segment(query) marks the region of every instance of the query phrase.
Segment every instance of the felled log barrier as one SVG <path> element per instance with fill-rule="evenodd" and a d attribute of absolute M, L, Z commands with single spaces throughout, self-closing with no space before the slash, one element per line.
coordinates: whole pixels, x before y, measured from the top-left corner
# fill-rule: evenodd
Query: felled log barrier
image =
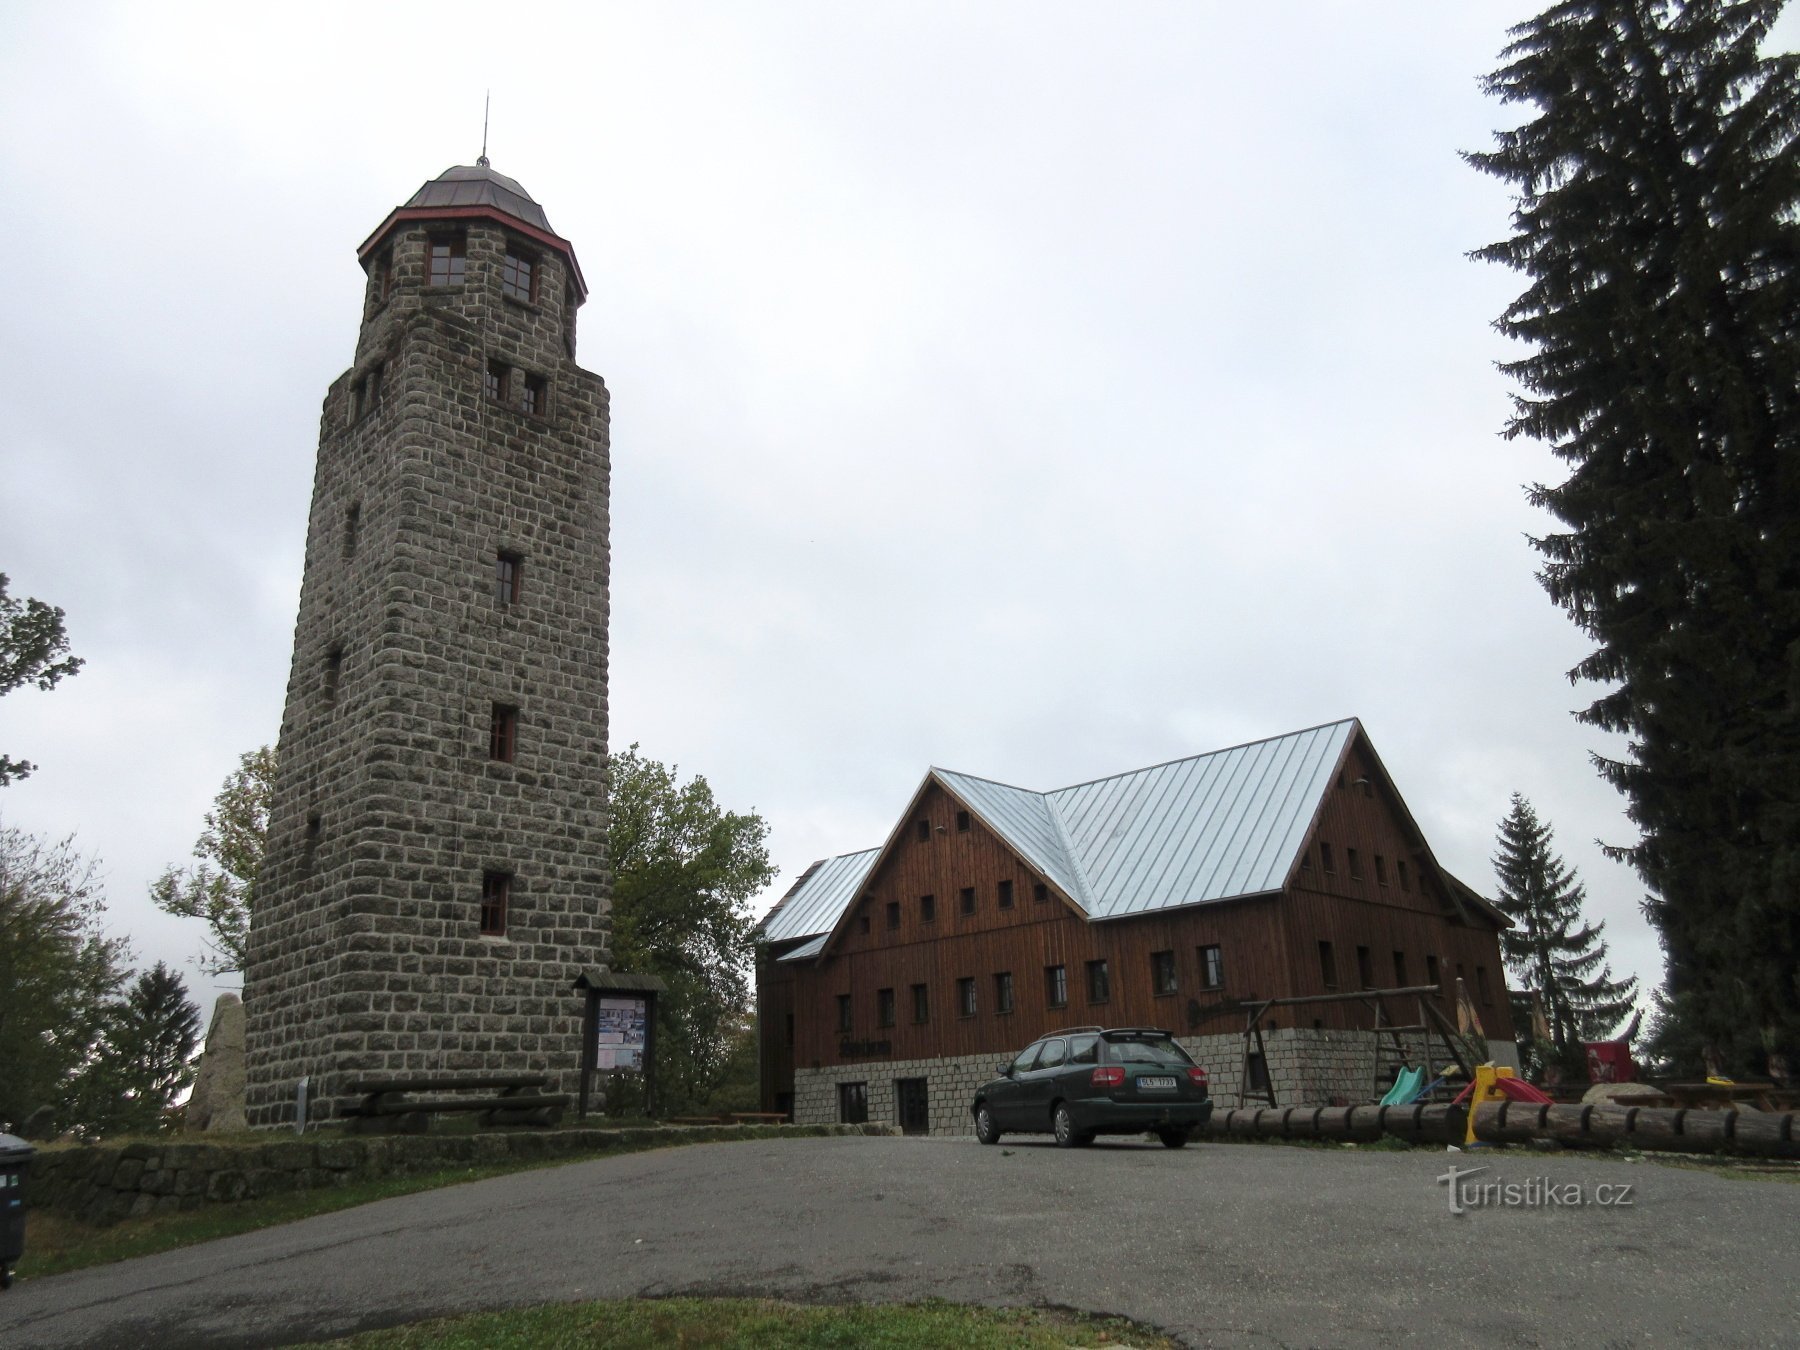
<path fill-rule="evenodd" d="M 1612 1105 L 1547 1105 L 1509 1101 L 1478 1106 L 1475 1119 L 1476 1137 L 1484 1142 L 1514 1143 L 1545 1136 L 1575 1147 L 1608 1147 L 1623 1142 L 1642 1149 L 1702 1153 L 1728 1152 L 1773 1157 L 1800 1157 L 1800 1121 L 1796 1114 L 1737 1110 L 1677 1109 Z"/>

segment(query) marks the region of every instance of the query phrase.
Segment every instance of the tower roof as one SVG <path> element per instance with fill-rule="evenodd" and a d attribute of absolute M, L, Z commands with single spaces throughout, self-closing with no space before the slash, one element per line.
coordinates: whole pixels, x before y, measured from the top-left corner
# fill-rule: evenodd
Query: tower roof
<path fill-rule="evenodd" d="M 553 233 L 544 210 L 516 180 L 498 173 L 485 163 L 474 166 L 453 166 L 423 185 L 401 209 L 479 206 L 489 206 L 547 233 Z"/>
<path fill-rule="evenodd" d="M 544 210 L 518 181 L 491 169 L 484 155 L 476 166 L 453 166 L 423 184 L 404 204 L 394 210 L 358 249 L 358 257 L 365 263 L 397 225 L 407 221 L 485 218 L 496 220 L 567 256 L 581 299 L 586 299 L 587 289 L 571 244 L 553 231 Z"/>

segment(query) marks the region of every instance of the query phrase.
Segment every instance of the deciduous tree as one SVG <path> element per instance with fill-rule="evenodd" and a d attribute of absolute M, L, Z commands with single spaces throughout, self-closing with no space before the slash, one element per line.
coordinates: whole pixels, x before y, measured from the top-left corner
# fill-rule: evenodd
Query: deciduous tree
<path fill-rule="evenodd" d="M 1547 593 L 1597 645 L 1570 677 L 1604 686 L 1581 720 L 1630 737 L 1625 755 L 1597 760 L 1603 775 L 1625 793 L 1639 839 L 1612 852 L 1633 864 L 1651 891 L 1645 907 L 1665 946 L 1671 1015 L 1686 1020 L 1717 1066 L 1754 1071 L 1786 1062 L 1800 1035 L 1800 545 L 1800 58 L 1761 50 L 1782 0 L 1564 0 L 1517 28 L 1486 88 L 1504 102 L 1531 105 L 1535 115 L 1469 161 L 1517 189 L 1513 236 L 1476 253 L 1526 274 L 1531 283 L 1498 320 L 1499 330 L 1533 349 L 1503 367 L 1524 387 L 1506 435 L 1539 438 L 1569 467 L 1564 482 L 1532 487 L 1529 497 L 1566 528 L 1534 540 Z"/>
<path fill-rule="evenodd" d="M 612 961 L 615 968 L 661 976 L 670 989 L 658 1002 L 658 1072 L 665 1103 L 675 1109 L 702 1106 L 728 1069 L 749 1002 L 750 902 L 776 875 L 766 849 L 767 825 L 758 815 L 724 811 L 703 776 L 680 782 L 677 768 L 643 757 L 635 744 L 611 760 L 611 818 L 609 842 L 613 872 Z"/>
<path fill-rule="evenodd" d="M 71 838 L 49 844 L 22 830 L 0 827 L 0 1066 L 0 1128 L 14 1129 L 40 1107 L 51 1106 L 61 1127 L 79 1126 L 78 1081 L 101 1038 L 125 975 L 126 943 L 106 936 L 96 862 L 77 851 Z"/>
<path fill-rule="evenodd" d="M 273 749 L 265 746 L 242 755 L 238 767 L 225 781 L 204 821 L 204 829 L 192 852 L 198 863 L 185 869 L 170 868 L 152 884 L 151 897 L 160 908 L 179 916 L 203 919 L 209 926 L 211 955 L 200 958 L 201 969 L 212 975 L 244 970 L 246 960 L 249 918 L 266 841 L 276 757 Z"/>
<path fill-rule="evenodd" d="M 0 696 L 30 682 L 43 691 L 51 688 L 63 678 L 75 674 L 84 662 L 68 654 L 69 646 L 64 625 L 64 611 L 34 598 L 19 600 L 7 595 L 8 577 L 0 573 Z M 29 775 L 35 765 L 0 754 L 0 787 Z"/>

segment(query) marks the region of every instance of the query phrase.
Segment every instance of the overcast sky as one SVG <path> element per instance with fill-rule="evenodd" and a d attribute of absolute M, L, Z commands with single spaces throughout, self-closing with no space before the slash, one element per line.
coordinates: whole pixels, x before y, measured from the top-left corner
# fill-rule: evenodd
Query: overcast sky
<path fill-rule="evenodd" d="M 1564 678 L 1586 644 L 1537 586 L 1523 483 L 1560 476 L 1543 446 L 1499 439 L 1510 406 L 1492 322 L 1523 281 L 1464 254 L 1508 232 L 1507 190 L 1457 159 L 1521 116 L 1479 94 L 1521 4 L 804 4 L 612 6 L 14 4 L 0 8 L 0 250 L 11 261 L 3 344 L 0 563 L 14 591 L 65 607 L 80 676 L 0 700 L 0 750 L 43 767 L 0 793 L 0 821 L 79 842 L 104 860 L 111 919 L 144 964 L 164 959 L 192 973 L 203 927 L 155 911 L 146 884 L 187 852 L 237 755 L 276 736 L 287 678 L 321 398 L 352 357 L 364 280 L 353 249 L 419 183 L 479 153 L 483 91 L 492 88 L 492 163 L 521 181 L 575 246 L 591 286 L 579 358 L 613 390 L 612 742 L 707 775 L 724 805 L 763 813 L 782 875 L 762 909 L 814 858 L 880 843 L 932 763 L 1042 789 L 1357 715 L 1443 863 L 1489 894 L 1494 833 L 1515 789 L 1535 801 L 1607 923 L 1616 967 L 1656 980 L 1662 967 L 1633 876 L 1596 848 L 1634 833 L 1588 756 L 1616 748 L 1569 716 L 1592 696 Z"/>

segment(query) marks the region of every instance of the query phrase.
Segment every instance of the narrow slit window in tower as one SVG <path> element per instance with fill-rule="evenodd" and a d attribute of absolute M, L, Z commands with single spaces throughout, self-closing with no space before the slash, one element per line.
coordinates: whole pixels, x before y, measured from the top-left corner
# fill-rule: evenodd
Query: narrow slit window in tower
<path fill-rule="evenodd" d="M 479 924 L 480 934 L 484 936 L 504 936 L 506 931 L 512 875 L 508 873 L 497 871 L 485 871 L 483 877 Z"/>

